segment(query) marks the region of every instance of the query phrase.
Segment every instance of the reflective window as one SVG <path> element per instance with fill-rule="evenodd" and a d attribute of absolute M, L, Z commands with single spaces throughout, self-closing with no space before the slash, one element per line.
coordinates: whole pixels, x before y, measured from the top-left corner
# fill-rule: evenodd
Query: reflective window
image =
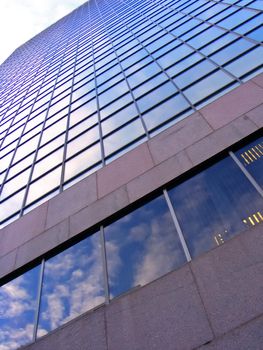
<path fill-rule="evenodd" d="M 4 350 L 14 350 L 33 341 L 33 333 L 38 289 L 39 281 L 40 267 L 38 266 L 33 269 L 20 276 L 8 283 L 0 287 L 0 330 L 1 328 L 0 337 L 0 347 Z"/>
<path fill-rule="evenodd" d="M 221 71 L 218 71 L 214 73 L 203 79 L 189 88 L 184 91 L 185 94 L 190 101 L 194 104 L 200 101 L 228 84 L 233 81 L 233 78 L 232 78 L 225 73 Z"/>
<path fill-rule="evenodd" d="M 134 287 L 143 285 L 180 266 L 186 261 L 174 226 L 167 206 L 163 197 L 161 196 L 136 210 L 110 225 L 105 228 L 106 249 L 109 279 L 110 296 L 114 297 L 119 295 Z"/>
<path fill-rule="evenodd" d="M 186 99 L 180 95 L 176 95 L 145 114 L 143 116 L 144 121 L 148 130 L 152 130 L 153 129 L 157 126 L 163 124 L 163 123 L 168 121 L 172 118 L 184 111 L 190 108 L 190 106 Z"/>
<path fill-rule="evenodd" d="M 139 99 L 138 99 L 137 103 L 141 112 L 143 112 L 159 102 L 172 95 L 176 93 L 177 91 L 176 87 L 169 81 L 167 82 L 151 92 Z"/>
<path fill-rule="evenodd" d="M 52 258 L 46 261 L 45 265 L 39 324 L 38 327 L 38 337 L 65 323 L 84 312 L 95 307 L 105 301 L 101 251 L 100 242 L 98 232 Z"/>
<path fill-rule="evenodd" d="M 247 218 L 255 213 L 259 212 L 263 215 L 263 202 L 262 198 L 256 191 L 231 158 L 228 157 L 205 170 L 179 185 L 170 190 L 169 194 L 189 249 L 192 256 L 195 257 L 206 251 L 223 243 L 237 234 L 247 229 Z"/>
<path fill-rule="evenodd" d="M 88 169 L 98 162 L 101 161 L 101 151 L 100 144 L 95 144 L 95 145 L 91 147 L 72 158 L 66 162 L 65 167 L 65 181 L 66 181 L 85 170 Z"/>
<path fill-rule="evenodd" d="M 237 59 L 233 62 L 225 66 L 226 69 L 236 76 L 240 77 L 248 73 L 254 69 L 259 66 L 260 62 L 262 62 L 261 58 L 263 54 L 263 49 L 262 47 L 258 47 L 243 56 Z"/>
<path fill-rule="evenodd" d="M 58 187 L 60 183 L 61 171 L 61 167 L 59 167 L 54 170 L 51 171 L 46 175 L 42 177 L 38 180 L 34 182 L 30 185 L 27 200 L 27 204 L 28 204 L 45 195 L 49 192 L 53 190 L 57 187 Z"/>
<path fill-rule="evenodd" d="M 141 121 L 138 119 L 119 130 L 107 137 L 103 140 L 104 146 L 105 156 L 107 156 L 121 148 L 145 134 Z"/>
<path fill-rule="evenodd" d="M 261 137 L 237 151 L 234 153 L 245 167 L 248 172 L 252 175 L 259 184 L 263 187 L 263 137 Z"/>

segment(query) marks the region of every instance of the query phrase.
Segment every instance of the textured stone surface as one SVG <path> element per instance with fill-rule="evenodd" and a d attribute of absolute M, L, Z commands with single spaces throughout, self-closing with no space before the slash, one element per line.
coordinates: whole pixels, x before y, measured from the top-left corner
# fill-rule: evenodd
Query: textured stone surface
<path fill-rule="evenodd" d="M 68 239 L 69 233 L 69 220 L 67 219 L 62 222 L 30 240 L 23 245 L 18 248 L 16 260 L 16 268 L 24 265 L 29 261 L 31 261 L 47 252 Z"/>
<path fill-rule="evenodd" d="M 116 212 L 125 207 L 129 204 L 128 196 L 125 185 L 115 191 L 92 204 L 86 208 L 75 214 L 70 217 L 70 236 L 73 236 L 100 222 L 102 220 L 106 218 Z"/>
<path fill-rule="evenodd" d="M 16 250 L 13 250 L 13 251 L 4 256 L 0 258 L 0 278 L 3 277 L 9 273 L 12 272 L 15 266 L 16 252 Z"/>
<path fill-rule="evenodd" d="M 262 350 L 263 346 L 263 317 L 253 320 L 249 323 L 244 325 L 220 338 L 210 343 L 197 349 L 202 350 Z"/>
<path fill-rule="evenodd" d="M 104 310 L 102 307 L 94 312 L 90 312 L 78 319 L 73 321 L 48 335 L 41 338 L 34 344 L 25 347 L 22 349 L 29 350 L 101 350 L 107 350 L 105 331 Z"/>
<path fill-rule="evenodd" d="M 226 148 L 239 141 L 243 138 L 247 136 L 259 128 L 245 116 L 241 116 L 235 120 L 231 123 L 212 133 L 196 143 L 187 148 L 186 151 L 194 165 L 200 164 L 202 162 L 210 158 L 218 153 L 222 151 Z"/>
<path fill-rule="evenodd" d="M 135 149 L 122 156 L 111 163 L 97 172 L 98 180 L 98 194 L 99 198 L 104 196 L 128 182 L 132 179 L 143 173 L 149 169 L 153 167 L 153 162 L 146 142 L 145 144 L 139 146 Z"/>
<path fill-rule="evenodd" d="M 216 335 L 221 335 L 262 314 L 263 312 L 263 300 L 262 296 L 263 288 L 263 269 L 262 246 L 263 235 L 262 234 L 262 225 L 259 225 L 256 229 L 243 233 L 225 244 L 209 252 L 191 263 L 192 267 L 199 289 L 202 298 L 212 326 Z M 241 239 L 242 235 L 251 235 L 248 241 Z M 254 239 L 257 244 L 253 243 Z"/>
<path fill-rule="evenodd" d="M 54 225 L 68 217 L 70 215 L 77 212 L 96 200 L 97 198 L 97 193 L 96 174 L 92 174 L 85 179 L 77 183 L 73 186 L 60 194 L 49 200 L 46 228 L 48 228 Z"/>
<path fill-rule="evenodd" d="M 108 350 L 143 350 L 156 349 L 177 350 L 192 349 L 212 339 L 212 334 L 200 299 L 198 294 L 188 265 L 179 270 L 167 275 L 151 284 L 118 299 L 113 302 L 106 308 L 108 340 Z"/>
<path fill-rule="evenodd" d="M 252 79 L 253 83 L 254 81 L 255 83 L 263 88 L 263 73 L 262 73 L 258 75 Z"/>
<path fill-rule="evenodd" d="M 190 116 L 164 131 L 149 141 L 149 145 L 150 151 L 155 162 L 157 164 L 174 155 L 205 136 L 209 134 L 212 130 L 211 128 L 202 116 L 198 113 L 195 113 Z"/>
<path fill-rule="evenodd" d="M 151 169 L 145 173 L 139 176 L 127 184 L 127 189 L 130 201 L 132 202 L 138 199 L 151 192 L 157 188 L 167 183 L 188 170 L 193 166 L 187 155 L 185 151 L 183 151 L 172 157 Z"/>
<path fill-rule="evenodd" d="M 46 202 L 21 218 L 10 224 L 2 229 L 0 233 L 0 256 L 4 255 L 17 247 L 21 245 L 30 239 L 44 231 L 45 223 L 46 222 L 47 206 L 48 203 Z"/>
<path fill-rule="evenodd" d="M 247 113 L 245 114 L 259 127 L 263 127 L 263 104 L 261 104 L 261 105 L 255 108 Z"/>
<path fill-rule="evenodd" d="M 224 95 L 212 103 L 202 108 L 200 112 L 211 126 L 215 129 L 220 128 L 240 116 L 246 113 L 258 105 L 263 102 L 263 90 L 259 86 L 254 83 L 249 81 L 228 93 Z"/>

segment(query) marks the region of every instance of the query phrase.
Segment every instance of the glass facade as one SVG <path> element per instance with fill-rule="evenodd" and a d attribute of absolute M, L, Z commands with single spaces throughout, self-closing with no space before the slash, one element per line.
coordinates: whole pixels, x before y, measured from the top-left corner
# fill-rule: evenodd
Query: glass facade
<path fill-rule="evenodd" d="M 254 226 L 263 224 L 263 190 L 261 182 L 262 176 L 263 151 L 263 136 L 243 147 L 228 153 L 223 159 L 217 160 L 211 165 L 205 166 L 196 174 L 159 191 L 155 198 L 145 201 L 110 223 L 101 223 L 99 231 L 92 233 L 78 243 L 52 257 L 43 258 L 42 267 L 38 266 L 4 285 L 0 289 L 0 340 L 5 349 L 12 350 L 23 344 L 31 342 L 72 319 L 82 313 L 108 302 L 112 299 L 150 282 L 180 267 L 187 262 L 211 249 L 221 245 L 238 234 Z M 243 160 L 243 165 L 239 159 Z"/>
<path fill-rule="evenodd" d="M 263 52 L 262 43 L 263 35 L 261 25 L 263 17 L 261 1 L 246 0 L 224 1 L 190 0 L 128 1 L 112 0 L 91 0 L 17 49 L 0 67 L 0 228 L 66 188 L 167 127 L 260 72 Z M 250 163 L 244 165 L 252 173 L 260 174 L 258 162 L 253 163 L 247 158 Z M 252 159 L 260 154 L 252 144 Z M 243 158 L 241 152 L 237 157 Z"/>

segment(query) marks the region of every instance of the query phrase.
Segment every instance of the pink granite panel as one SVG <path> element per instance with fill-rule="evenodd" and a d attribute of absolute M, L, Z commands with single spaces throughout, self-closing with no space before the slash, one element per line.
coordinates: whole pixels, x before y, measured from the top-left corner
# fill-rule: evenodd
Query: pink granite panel
<path fill-rule="evenodd" d="M 154 165 L 146 142 L 128 153 L 117 159 L 105 167 L 101 169 L 97 172 L 98 178 L 98 197 L 100 198 L 108 194 L 128 182 L 132 179 L 143 173 L 149 169 Z"/>
<path fill-rule="evenodd" d="M 96 224 L 105 219 L 116 212 L 124 208 L 129 204 L 128 195 L 125 187 L 123 186 L 106 196 L 98 200 L 94 203 L 83 209 L 70 217 L 70 237 L 77 235 L 77 234 L 86 230 L 90 227 Z"/>
<path fill-rule="evenodd" d="M 128 195 L 131 202 L 135 201 L 156 189 L 157 188 L 164 185 L 178 176 L 190 169 L 193 165 L 189 159 L 185 151 L 183 151 L 172 157 L 151 169 L 145 173 L 128 183 L 127 186 Z"/>
<path fill-rule="evenodd" d="M 226 125 L 235 119 L 251 110 L 263 102 L 263 90 L 257 85 L 250 81 L 242 85 L 208 105 L 201 109 L 200 112 L 211 126 L 215 129 L 221 128 L 222 126 Z"/>
<path fill-rule="evenodd" d="M 68 239 L 69 233 L 69 221 L 68 219 L 35 237 L 27 242 L 23 245 L 18 248 L 15 267 L 18 268 L 40 256 L 64 242 Z"/>
<path fill-rule="evenodd" d="M 83 180 L 77 183 L 71 187 L 55 197 L 49 200 L 46 228 L 51 227 L 56 224 L 68 217 L 72 214 L 77 212 L 96 200 L 97 198 L 97 191 L 96 174 L 92 174 Z"/>
<path fill-rule="evenodd" d="M 46 221 L 47 209 L 47 202 L 36 208 L 24 216 L 12 223 L 2 229 L 0 233 L 0 256 L 6 254 L 40 233 L 45 230 L 44 229 Z"/>
<path fill-rule="evenodd" d="M 212 129 L 205 120 L 199 113 L 195 113 L 181 121 L 176 124 L 153 138 L 149 142 L 149 148 L 155 163 L 158 164 L 163 161 L 176 154 L 187 147 L 211 133 Z"/>
<path fill-rule="evenodd" d="M 263 127 L 263 104 L 261 104 L 261 105 L 255 108 L 247 113 L 246 114 L 249 118 L 250 119 L 259 127 Z"/>
<path fill-rule="evenodd" d="M 263 88 L 263 73 L 262 73 L 258 75 L 252 79 L 253 83 L 254 81 L 255 83 Z"/>
<path fill-rule="evenodd" d="M 258 129 L 256 125 L 252 122 L 246 116 L 242 116 L 231 123 L 209 135 L 203 139 L 188 148 L 186 151 L 194 165 L 197 165 L 213 156 L 222 151 L 226 148 L 239 141 L 243 138 L 247 136 L 252 133 Z"/>
<path fill-rule="evenodd" d="M 12 251 L 6 255 L 0 258 L 0 278 L 3 277 L 9 273 L 11 273 L 13 270 L 15 266 L 15 262 L 17 250 L 14 250 Z"/>

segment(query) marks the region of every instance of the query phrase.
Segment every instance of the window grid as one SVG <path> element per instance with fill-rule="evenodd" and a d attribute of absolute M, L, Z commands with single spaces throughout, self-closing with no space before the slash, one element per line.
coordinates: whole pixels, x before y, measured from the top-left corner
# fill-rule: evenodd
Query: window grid
<path fill-rule="evenodd" d="M 33 200 L 32 205 L 26 202 L 30 186 L 46 176 L 53 177 L 52 172 L 60 172 L 61 176 L 56 188 L 61 191 L 87 174 L 108 163 L 145 139 L 145 135 L 149 138 L 218 97 L 260 72 L 259 58 L 262 47 L 259 31 L 262 14 L 258 1 L 231 1 L 169 0 L 157 1 L 95 0 L 87 3 L 22 46 L 0 67 L 0 75 L 3 82 L 0 91 L 0 131 L 0 179 L 1 185 L 0 205 L 6 207 L 17 197 L 22 189 L 26 191 L 20 210 L 21 216 L 53 193 L 48 192 Z M 72 175 L 65 173 L 70 164 L 79 164 L 84 154 L 92 160 Z M 13 192 L 7 195 L 7 189 L 25 175 L 25 171 L 30 171 L 29 181 L 23 187 L 16 185 Z M 85 141 L 74 154 L 67 158 L 67 149 L 89 135 L 91 141 Z M 2 217 L 1 228 L 17 216 L 17 211 Z M 36 148 L 25 153 L 26 146 L 34 143 L 39 138 Z M 41 167 L 49 159 L 54 159 L 44 171 Z M 223 81 L 216 89 L 212 87 L 215 81 Z M 100 136 L 92 141 L 96 127 Z M 38 177 L 34 177 L 34 167 L 40 171 Z M 35 150 L 35 155 L 31 166 L 29 159 Z M 205 90 L 204 94 L 197 94 L 197 90 Z M 128 136 L 127 142 L 122 143 L 121 139 Z M 189 72 L 193 72 L 193 77 L 189 79 Z M 69 124 L 74 115 L 74 124 Z M 223 53 L 227 59 L 221 60 Z M 137 79 L 142 73 L 144 78 Z M 207 38 L 202 43 L 202 36 Z M 56 131 L 63 124 L 63 129 Z M 62 153 L 62 158 L 55 158 Z M 138 130 L 140 124 L 143 132 Z M 106 154 L 104 148 L 109 148 Z"/>

